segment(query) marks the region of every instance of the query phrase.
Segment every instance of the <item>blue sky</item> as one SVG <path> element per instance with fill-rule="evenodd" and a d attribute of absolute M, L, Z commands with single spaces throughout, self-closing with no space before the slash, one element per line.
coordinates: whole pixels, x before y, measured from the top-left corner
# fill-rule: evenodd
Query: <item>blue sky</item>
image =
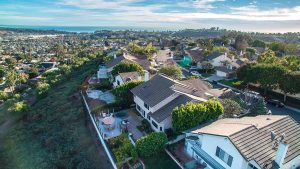
<path fill-rule="evenodd" d="M 276 32 L 300 32 L 300 0 L 25 0 L 0 0 L 0 25 L 20 25 L 73 26 L 124 26 L 147 27 L 162 27 L 183 29 L 184 28 L 208 28 L 213 26 L 223 28 L 247 31 Z"/>

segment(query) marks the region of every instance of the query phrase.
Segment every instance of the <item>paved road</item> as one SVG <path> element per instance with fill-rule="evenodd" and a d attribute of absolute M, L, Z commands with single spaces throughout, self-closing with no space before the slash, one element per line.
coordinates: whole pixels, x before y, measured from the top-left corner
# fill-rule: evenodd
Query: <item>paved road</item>
<path fill-rule="evenodd" d="M 278 108 L 274 106 L 270 105 L 267 105 L 267 108 L 271 110 L 273 115 L 288 115 L 290 116 L 299 123 L 300 123 L 300 113 L 293 110 L 292 110 L 285 108 Z"/>

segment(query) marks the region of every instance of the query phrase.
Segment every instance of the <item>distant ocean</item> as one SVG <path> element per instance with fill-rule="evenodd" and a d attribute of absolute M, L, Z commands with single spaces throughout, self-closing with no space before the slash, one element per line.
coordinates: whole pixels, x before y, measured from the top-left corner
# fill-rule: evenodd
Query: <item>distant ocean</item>
<path fill-rule="evenodd" d="M 0 25 L 0 28 L 8 28 L 23 29 L 42 30 L 49 30 L 62 31 L 69 32 L 86 33 L 90 33 L 94 32 L 98 30 L 108 30 L 115 31 L 126 30 L 145 31 L 151 31 L 149 32 L 156 31 L 175 31 L 179 29 L 169 28 L 157 28 L 139 27 L 133 27 L 105 26 L 39 26 L 13 25 Z"/>

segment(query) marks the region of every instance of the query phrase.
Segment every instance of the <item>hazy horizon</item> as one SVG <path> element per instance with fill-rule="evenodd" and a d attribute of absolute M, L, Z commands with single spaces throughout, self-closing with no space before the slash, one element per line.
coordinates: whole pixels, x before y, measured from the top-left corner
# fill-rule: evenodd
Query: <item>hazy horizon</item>
<path fill-rule="evenodd" d="M 177 0 L 173 1 L 169 0 L 111 0 L 90 0 L 86 1 L 76 0 L 29 0 L 25 2 L 21 0 L 3 0 L 0 4 L 0 21 L 1 25 L 48 26 L 59 26 L 70 27 L 75 26 L 98 27 L 125 27 L 166 28 L 179 30 L 184 29 L 197 29 L 214 27 L 218 27 L 226 29 L 250 32 L 278 33 L 293 32 L 300 32 L 300 1 L 294 0 L 288 0 L 283 2 L 282 0 L 262 0 L 260 1 L 252 0 Z"/>

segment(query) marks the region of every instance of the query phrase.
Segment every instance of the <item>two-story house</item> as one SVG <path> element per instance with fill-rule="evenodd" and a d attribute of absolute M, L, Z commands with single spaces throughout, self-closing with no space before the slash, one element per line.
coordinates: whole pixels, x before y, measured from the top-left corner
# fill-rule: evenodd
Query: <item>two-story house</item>
<path fill-rule="evenodd" d="M 103 65 L 101 65 L 100 64 L 99 69 L 97 72 L 97 78 L 100 79 L 106 79 L 111 77 L 111 73 L 114 67 L 122 61 L 139 64 L 145 70 L 149 70 L 151 66 L 151 62 L 148 60 L 147 56 L 136 57 L 136 56 L 131 55 L 126 52 L 124 52 L 123 55 L 119 56 L 114 55 L 114 58 Z"/>
<path fill-rule="evenodd" d="M 140 113 L 142 117 L 149 121 L 153 130 L 156 131 L 164 131 L 172 127 L 171 114 L 174 108 L 188 102 L 202 102 L 214 96 L 208 92 L 211 90 L 207 82 L 197 79 L 188 80 L 184 81 L 180 81 L 174 80 L 166 76 L 159 74 L 157 74 L 148 81 L 136 87 L 131 90 L 134 96 L 134 101 L 136 104 L 136 110 Z"/>
<path fill-rule="evenodd" d="M 245 117 L 238 119 L 224 119 L 218 120 L 210 124 L 205 124 L 186 132 L 185 145 L 185 150 L 190 156 L 194 158 L 200 163 L 207 168 L 214 169 L 276 169 L 280 168 L 285 169 L 295 169 L 300 166 L 300 125 L 289 116 L 261 115 L 254 117 Z"/>

